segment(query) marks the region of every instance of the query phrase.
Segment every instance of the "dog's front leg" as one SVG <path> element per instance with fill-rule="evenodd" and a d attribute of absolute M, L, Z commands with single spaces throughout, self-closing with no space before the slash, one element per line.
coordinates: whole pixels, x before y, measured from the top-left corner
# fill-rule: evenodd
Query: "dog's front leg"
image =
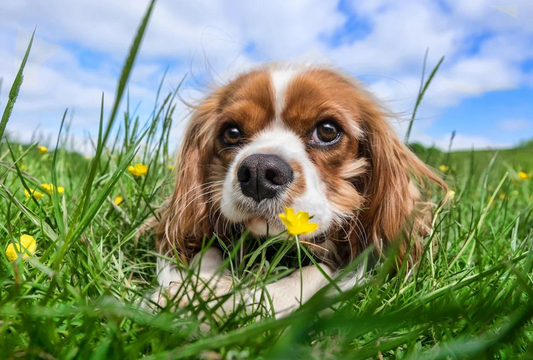
<path fill-rule="evenodd" d="M 295 270 L 292 274 L 273 283 L 266 285 L 266 291 L 262 294 L 263 305 L 273 312 L 276 317 L 284 317 L 296 309 L 302 304 L 309 300 L 312 296 L 329 283 L 329 281 L 320 270 L 317 266 L 314 265 Z M 333 272 L 327 265 L 320 265 L 322 270 L 328 277 L 332 278 Z M 257 292 L 254 298 L 258 299 Z M 255 291 L 261 291 L 260 289 Z"/>
<path fill-rule="evenodd" d="M 229 291 L 232 285 L 231 276 L 227 270 L 221 270 L 220 268 L 223 261 L 221 252 L 218 248 L 211 247 L 203 253 L 199 253 L 193 258 L 189 271 L 181 270 L 173 263 L 167 260 L 159 259 L 157 264 L 159 288 L 151 297 L 151 301 L 163 307 L 167 304 L 168 300 L 177 301 L 178 305 L 183 306 L 190 302 L 194 297 L 199 295 L 205 300 L 223 295 Z"/>

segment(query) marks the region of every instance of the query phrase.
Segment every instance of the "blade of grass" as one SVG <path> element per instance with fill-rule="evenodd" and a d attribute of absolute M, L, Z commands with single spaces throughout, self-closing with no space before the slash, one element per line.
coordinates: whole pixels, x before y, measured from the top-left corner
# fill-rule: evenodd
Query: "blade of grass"
<path fill-rule="evenodd" d="M 32 45 L 34 37 L 35 29 L 31 36 L 30 41 L 27 48 L 21 64 L 10 91 L 6 105 L 0 123 L 0 140 L 2 140 L 7 123 L 10 117 L 15 103 L 18 97 L 19 93 L 23 80 L 23 73 Z"/>
<path fill-rule="evenodd" d="M 64 215 L 61 210 L 59 194 L 58 188 L 57 169 L 57 158 L 59 151 L 59 144 L 68 109 L 66 109 L 63 115 L 57 139 L 55 150 L 53 156 L 51 174 L 52 172 L 52 181 L 51 194 L 53 201 L 53 207 L 57 225 L 59 229 L 59 233 L 63 236 L 66 234 L 65 230 Z"/>
<path fill-rule="evenodd" d="M 408 144 L 411 133 L 418 109 L 427 90 L 436 73 L 443 62 L 445 57 L 443 56 L 439 61 L 432 71 L 426 82 L 424 84 L 424 75 L 427 61 L 428 49 L 425 54 L 421 84 L 417 97 L 416 103 L 412 114 L 406 134 L 404 139 L 404 143 Z"/>

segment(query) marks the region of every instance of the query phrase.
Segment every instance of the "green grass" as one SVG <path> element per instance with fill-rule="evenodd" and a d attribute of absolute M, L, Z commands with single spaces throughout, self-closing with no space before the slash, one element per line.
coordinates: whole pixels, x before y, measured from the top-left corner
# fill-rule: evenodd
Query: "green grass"
<path fill-rule="evenodd" d="M 435 220 L 434 231 L 418 268 L 409 277 L 402 271 L 396 276 L 390 276 L 391 260 L 385 261 L 370 273 L 365 283 L 343 294 L 328 297 L 323 291 L 289 317 L 276 320 L 265 314 L 262 319 L 239 310 L 218 318 L 212 309 L 218 304 L 200 302 L 177 309 L 168 307 L 154 313 L 139 309 L 138 302 L 155 286 L 155 241 L 148 234 L 137 239 L 136 232 L 171 192 L 174 178 L 168 167 L 173 150 L 168 147 L 175 93 L 157 99 L 152 117 L 143 122 L 128 109 L 120 121 L 117 112 L 148 20 L 147 16 L 139 31 L 117 86 L 117 98 L 107 121 L 101 116 L 95 154 L 90 160 L 65 148 L 73 140 L 67 131 L 61 133 L 56 144 L 33 144 L 25 146 L 2 139 L 0 149 L 0 352 L 3 358 L 136 358 L 140 357 L 195 358 L 351 358 L 464 358 L 497 357 L 510 359 L 533 354 L 533 287 L 531 275 L 533 230 L 533 179 L 519 181 L 517 171 L 533 172 L 531 148 L 497 151 L 448 153 L 417 147 L 416 152 L 432 166 L 446 165 L 450 168 L 444 176 L 457 195 L 441 210 Z M 227 265 L 235 273 L 237 289 L 241 284 L 254 283 L 259 287 L 288 273 L 288 264 L 298 262 L 295 252 L 275 237 L 267 241 L 268 248 L 255 244 L 247 257 L 241 259 L 236 251 L 240 241 L 253 242 L 244 236 L 229 251 Z M 25 261 L 9 262 L 3 253 L 9 243 L 18 241 L 22 234 L 31 234 L 37 240 L 37 254 Z M 24 189 L 38 188 L 43 182 L 65 187 L 64 193 L 48 195 L 37 201 L 24 195 Z M 23 78 L 21 70 L 2 120 L 1 130 L 8 120 Z M 136 161 L 150 166 L 145 177 L 134 177 L 125 169 Z M 44 155 L 37 151 L 37 145 L 47 145 L 51 151 Z M 118 194 L 125 200 L 117 207 L 113 201 Z M 286 256 L 270 256 L 275 249 Z M 442 194 L 433 194 L 437 203 Z M 211 325 L 208 332 L 202 324 Z"/>

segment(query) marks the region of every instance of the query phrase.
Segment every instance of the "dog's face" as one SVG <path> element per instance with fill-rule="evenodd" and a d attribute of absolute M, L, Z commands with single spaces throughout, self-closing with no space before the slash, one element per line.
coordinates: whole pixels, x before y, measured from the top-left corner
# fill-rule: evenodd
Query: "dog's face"
<path fill-rule="evenodd" d="M 197 251 L 203 237 L 216 234 L 224 238 L 235 225 L 257 236 L 274 235 L 284 230 L 279 216 L 285 206 L 308 212 L 319 226 L 317 232 L 300 237 L 307 242 L 320 244 L 321 256 L 342 263 L 372 242 L 381 247 L 382 243 L 394 240 L 412 217 L 411 228 L 419 236 L 423 226 L 423 216 L 414 214 L 420 193 L 411 178 L 412 174 L 422 183 L 427 179 L 440 182 L 398 139 L 387 122 L 381 109 L 371 96 L 346 77 L 333 70 L 308 67 L 281 67 L 271 66 L 242 75 L 232 82 L 215 90 L 199 105 L 190 121 L 178 159 L 178 175 L 175 193 L 164 213 L 160 234 L 166 244 L 174 246 L 186 257 Z"/>
<path fill-rule="evenodd" d="M 222 109 L 218 123 L 219 137 L 215 141 L 215 154 L 217 161 L 226 171 L 216 173 L 223 182 L 220 204 L 221 213 L 229 221 L 242 224 L 255 235 L 277 234 L 284 230 L 278 215 L 285 206 L 308 212 L 319 225 L 317 232 L 307 236 L 321 242 L 335 224 L 340 224 L 362 205 L 362 197 L 350 183 L 350 179 L 358 175 L 365 167 L 366 161 L 357 157 L 357 150 L 362 131 L 355 119 L 359 117 L 345 93 L 349 88 L 348 84 L 338 76 L 324 71 L 312 71 L 299 73 L 294 70 L 273 70 L 250 74 L 238 90 L 229 95 L 229 105 Z"/>

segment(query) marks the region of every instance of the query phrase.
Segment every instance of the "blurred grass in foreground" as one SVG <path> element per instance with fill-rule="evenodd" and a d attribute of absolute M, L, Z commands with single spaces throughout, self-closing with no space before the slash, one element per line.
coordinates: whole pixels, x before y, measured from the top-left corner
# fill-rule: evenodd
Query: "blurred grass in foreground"
<path fill-rule="evenodd" d="M 116 99 L 108 121 L 101 115 L 99 136 L 95 141 L 95 155 L 89 159 L 51 144 L 33 144 L 26 146 L 3 139 L 0 145 L 0 301 L 0 350 L 3 358 L 29 357 L 44 358 L 136 358 L 141 356 L 179 358 L 355 358 L 390 356 L 401 358 L 440 358 L 489 357 L 512 358 L 533 354 L 533 286 L 531 277 L 533 233 L 532 229 L 533 179 L 520 179 L 518 172 L 533 174 L 533 158 L 531 148 L 497 151 L 448 153 L 413 145 L 420 157 L 436 168 L 441 167 L 455 194 L 449 205 L 441 209 L 435 221 L 435 229 L 419 267 L 408 277 L 402 270 L 396 278 L 389 275 L 391 261 L 386 261 L 369 274 L 369 281 L 348 292 L 330 298 L 322 292 L 289 317 L 278 320 L 257 318 L 240 310 L 221 318 L 214 313 L 215 304 L 202 302 L 174 310 L 166 308 L 154 314 L 141 310 L 136 305 L 155 283 L 155 242 L 148 236 L 134 237 L 142 224 L 172 190 L 173 180 L 168 137 L 172 122 L 175 93 L 158 99 L 152 115 L 145 124 L 127 110 L 121 122 L 117 120 L 118 110 L 152 7 L 152 3 L 140 27 L 118 84 Z M 237 285 L 251 281 L 260 286 L 289 272 L 279 258 L 266 258 L 266 248 L 259 246 L 245 258 L 239 259 L 235 248 L 229 249 L 228 264 L 236 275 Z M 32 235 L 37 241 L 37 253 L 25 261 L 9 262 L 4 252 L 9 243 L 17 244 L 22 234 Z M 16 79 L 0 128 L 3 132 L 22 80 L 21 76 Z M 136 176 L 127 169 L 137 163 L 148 165 L 147 174 Z M 64 193 L 46 191 L 41 184 L 64 187 Z M 57 145 L 69 144 L 68 134 L 59 134 Z M 25 190 L 42 192 L 42 198 L 25 196 Z M 268 243 L 279 247 L 280 239 L 274 236 Z M 202 323 L 211 325 L 208 332 L 199 330 Z M 48 145 L 48 152 L 37 148 Z M 433 194 L 436 203 L 440 195 Z"/>

